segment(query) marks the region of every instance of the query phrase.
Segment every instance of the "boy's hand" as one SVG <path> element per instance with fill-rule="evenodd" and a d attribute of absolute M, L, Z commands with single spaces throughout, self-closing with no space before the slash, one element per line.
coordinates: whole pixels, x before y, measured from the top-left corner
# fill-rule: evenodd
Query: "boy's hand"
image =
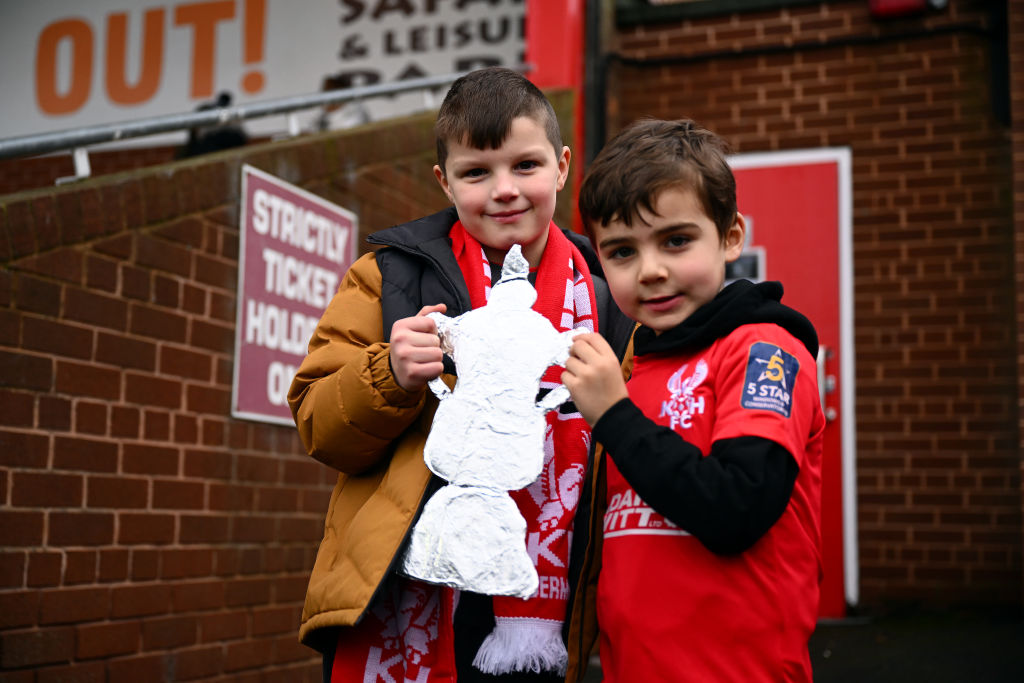
<path fill-rule="evenodd" d="M 390 364 L 398 385 L 408 391 L 416 391 L 423 388 L 431 380 L 439 376 L 443 369 L 443 356 L 435 322 L 426 315 L 433 312 L 445 313 L 446 305 L 442 304 L 423 307 L 416 316 L 400 319 L 394 323 L 391 333 Z"/>
<path fill-rule="evenodd" d="M 570 351 L 570 356 L 565 365 L 565 370 L 561 376 L 561 381 L 569 390 L 578 409 L 591 428 L 610 407 L 628 395 L 618 358 L 605 339 L 597 333 L 588 333 L 576 337 Z"/>

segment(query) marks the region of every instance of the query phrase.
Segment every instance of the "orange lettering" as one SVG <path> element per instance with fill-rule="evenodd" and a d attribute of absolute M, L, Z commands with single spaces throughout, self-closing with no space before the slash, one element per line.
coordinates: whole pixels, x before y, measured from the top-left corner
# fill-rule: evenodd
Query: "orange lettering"
<path fill-rule="evenodd" d="M 142 54 L 139 78 L 134 85 L 128 85 L 126 75 L 127 31 L 127 13 L 113 13 L 108 16 L 106 43 L 106 87 L 109 98 L 116 104 L 127 105 L 139 104 L 151 98 L 159 88 L 162 68 L 164 33 L 164 9 L 152 9 L 145 12 L 142 42 Z"/>
<path fill-rule="evenodd" d="M 93 33 L 89 24 L 79 19 L 66 19 L 51 23 L 41 31 L 38 41 L 36 55 L 35 83 L 37 103 L 42 112 L 52 115 L 61 115 L 73 113 L 82 107 L 88 99 L 91 88 L 93 52 Z M 57 92 L 57 53 L 60 42 L 66 39 L 71 41 L 70 83 L 66 93 Z"/>
<path fill-rule="evenodd" d="M 215 59 L 216 24 L 221 21 L 235 18 L 235 4 L 233 0 L 219 0 L 210 2 L 201 2 L 175 7 L 174 21 L 176 26 L 192 25 L 193 29 L 193 42 L 191 90 L 190 97 L 195 98 L 209 97 L 213 92 L 213 78 Z"/>

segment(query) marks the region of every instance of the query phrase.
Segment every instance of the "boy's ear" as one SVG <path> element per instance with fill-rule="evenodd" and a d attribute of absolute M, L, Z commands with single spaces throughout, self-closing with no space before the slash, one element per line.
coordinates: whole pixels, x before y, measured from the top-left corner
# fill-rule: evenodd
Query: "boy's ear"
<path fill-rule="evenodd" d="M 728 229 L 724 239 L 724 243 L 726 259 L 729 262 L 736 260 L 742 253 L 745 242 L 746 232 L 746 224 L 744 216 L 737 211 L 734 222 Z"/>
<path fill-rule="evenodd" d="M 454 202 L 446 176 L 444 172 L 439 165 L 433 165 L 433 172 L 441 188 L 449 200 Z"/>
<path fill-rule="evenodd" d="M 556 191 L 561 191 L 563 188 L 568 176 L 571 157 L 571 152 L 569 146 L 563 146 L 561 154 L 558 157 L 558 168 L 559 172 Z"/>

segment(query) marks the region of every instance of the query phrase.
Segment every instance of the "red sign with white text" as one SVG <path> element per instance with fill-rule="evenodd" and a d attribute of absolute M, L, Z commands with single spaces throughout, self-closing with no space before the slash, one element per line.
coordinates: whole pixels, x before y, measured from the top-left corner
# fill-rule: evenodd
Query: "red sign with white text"
<path fill-rule="evenodd" d="M 351 212 L 246 164 L 242 171 L 239 272 L 232 416 L 282 424 L 294 423 L 286 401 L 287 390 L 304 355 L 317 322 L 336 291 L 343 275 L 355 258 L 355 238 L 358 233 L 356 216 Z"/>

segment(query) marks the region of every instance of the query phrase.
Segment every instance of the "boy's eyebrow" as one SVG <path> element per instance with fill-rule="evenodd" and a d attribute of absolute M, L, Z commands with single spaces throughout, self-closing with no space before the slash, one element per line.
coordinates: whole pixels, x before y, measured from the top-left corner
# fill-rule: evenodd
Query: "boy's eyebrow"
<path fill-rule="evenodd" d="M 599 250 L 608 247 L 631 242 L 634 240 L 631 236 L 624 236 L 620 237 L 614 237 L 605 239 L 598 242 L 597 246 Z"/>

